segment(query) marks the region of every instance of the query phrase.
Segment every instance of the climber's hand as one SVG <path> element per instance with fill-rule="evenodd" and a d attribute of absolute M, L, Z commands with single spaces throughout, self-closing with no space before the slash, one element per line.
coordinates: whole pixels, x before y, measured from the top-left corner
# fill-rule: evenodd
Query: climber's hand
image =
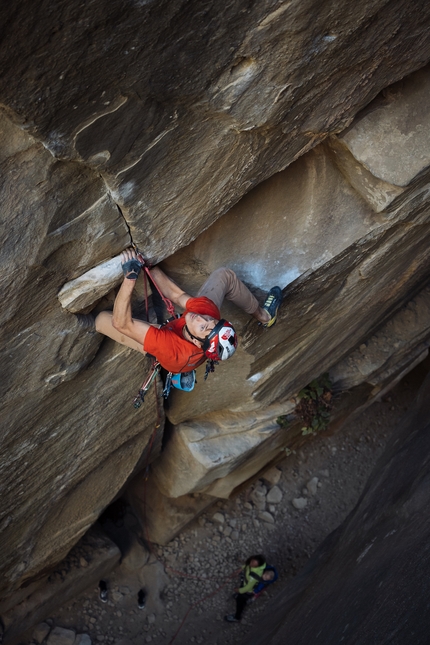
<path fill-rule="evenodd" d="M 129 248 L 124 251 L 121 255 L 121 259 L 122 267 L 125 278 L 132 280 L 136 280 L 141 270 L 142 265 L 137 258 L 134 250 Z"/>

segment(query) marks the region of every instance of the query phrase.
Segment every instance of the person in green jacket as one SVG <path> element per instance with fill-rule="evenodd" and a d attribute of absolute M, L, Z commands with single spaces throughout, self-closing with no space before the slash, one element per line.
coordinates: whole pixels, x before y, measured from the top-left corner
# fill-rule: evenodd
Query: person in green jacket
<path fill-rule="evenodd" d="M 247 603 L 253 596 L 253 589 L 261 582 L 266 566 L 266 562 L 263 555 L 256 555 L 249 557 L 245 564 L 241 576 L 241 585 L 236 591 L 236 614 L 225 615 L 225 620 L 229 622 L 236 622 L 240 621 L 244 609 Z"/>

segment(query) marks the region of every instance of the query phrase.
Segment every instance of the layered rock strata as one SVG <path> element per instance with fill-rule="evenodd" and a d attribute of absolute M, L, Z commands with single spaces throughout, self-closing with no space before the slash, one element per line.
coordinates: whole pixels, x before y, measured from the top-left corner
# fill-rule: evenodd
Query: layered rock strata
<path fill-rule="evenodd" d="M 8 3 L 1 7 L 4 29 L 0 51 L 0 122 L 2 309 L 1 315 L 2 437 L 0 473 L 2 483 L 0 589 L 2 596 L 33 582 L 59 562 L 133 476 L 159 454 L 164 414 L 154 390 L 137 416 L 131 403 L 150 361 L 81 329 L 73 316 L 62 309 L 56 297 L 63 285 L 115 256 L 133 241 L 153 260 L 165 258 L 193 241 L 247 192 L 350 124 L 356 114 L 384 87 L 426 64 L 430 57 L 429 4 L 376 1 L 362 5 L 307 2 L 246 4 L 119 2 L 84 4 L 62 0 L 36 8 Z M 377 160 L 351 141 L 352 128 L 341 142 L 313 151 L 290 170 L 303 183 L 295 204 L 301 213 L 273 211 L 273 227 L 278 240 L 292 234 L 291 243 L 275 247 L 279 256 L 260 261 L 271 248 L 260 243 L 236 268 L 259 291 L 278 278 L 283 288 L 293 277 L 279 322 L 269 334 L 250 324 L 234 362 L 218 369 L 205 390 L 200 378 L 195 396 L 173 400 L 169 414 L 179 434 L 181 422 L 199 419 L 199 433 L 207 431 L 208 415 L 224 414 L 229 430 L 245 411 L 261 420 L 267 407 L 287 411 L 290 397 L 310 379 L 342 360 L 423 287 L 428 277 L 428 229 L 425 163 L 411 166 L 413 178 L 394 186 L 392 176 L 375 170 Z M 380 182 L 387 195 L 375 205 L 353 191 L 350 166 L 336 179 L 339 146 Z M 239 237 L 261 238 L 268 232 L 257 229 L 258 215 L 246 233 L 246 226 L 227 240 L 208 238 L 205 250 L 228 262 L 247 251 L 239 246 Z M 233 453 L 235 469 L 247 478 L 281 447 L 271 437 L 256 460 L 260 438 L 253 438 L 244 452 Z M 112 306 L 113 295 L 97 293 L 80 307 L 100 309 Z M 212 266 L 195 258 L 187 268 L 194 276 L 207 275 Z M 211 474 L 200 477 L 197 486 L 218 486 L 216 471 L 210 463 Z M 314 176 L 331 188 L 317 205 Z M 246 319 L 226 308 L 228 314 L 241 329 Z M 234 476 L 227 486 L 211 490 L 223 496 L 235 484 Z M 314 225 L 321 215 L 320 234 L 313 236 Z M 260 270 L 247 273 L 245 264 Z M 395 106 L 396 94 L 386 97 Z M 221 474 L 230 476 L 228 463 Z"/>
<path fill-rule="evenodd" d="M 153 259 L 160 260 L 194 239 L 252 187 L 284 168 L 330 133 L 341 131 L 381 89 L 424 65 L 430 58 L 428 31 L 430 12 L 427 2 L 375 1 L 360 5 L 315 2 L 234 2 L 222 7 L 211 0 L 197 3 L 139 2 L 125 4 L 119 0 L 86 5 L 60 0 L 53 11 L 48 3 L 36 12 L 6 4 L 2 9 L 2 23 L 7 25 L 0 54 L 0 100 L 21 126 L 38 138 L 56 159 L 77 160 L 105 180 L 106 190 L 123 209 L 135 241 Z"/>
<path fill-rule="evenodd" d="M 367 385 L 350 399 L 351 410 L 366 404 L 395 384 L 405 372 L 427 356 L 430 336 L 428 287 L 420 291 L 429 278 L 430 211 L 428 165 L 428 110 L 423 100 L 430 90 L 429 67 L 379 96 L 339 139 L 314 149 L 288 169 L 260 185 L 196 241 L 164 262 L 166 269 L 193 294 L 200 280 L 216 267 L 218 257 L 260 291 L 276 281 L 283 286 L 291 276 L 284 269 L 296 265 L 301 276 L 286 286 L 284 303 L 276 326 L 267 331 L 258 328 L 230 305 L 225 307 L 226 316 L 244 331 L 240 360 L 221 365 L 202 388 L 199 384 L 192 394 L 175 393 L 167 414 L 176 427 L 161 457 L 153 465 L 152 476 L 160 494 L 170 498 L 169 508 L 175 505 L 174 497 L 184 504 L 186 495 L 203 493 L 224 498 L 288 448 L 296 446 L 297 426 L 287 432 L 276 423 L 277 417 L 293 412 L 295 394 L 310 380 L 331 369 L 332 379 L 338 390 Z M 176 534 L 179 508 L 172 514 L 172 532 L 167 531 L 165 515 L 148 511 L 154 539 Z M 392 123 L 389 163 L 378 149 L 381 133 L 388 130 Z M 386 209 L 374 201 L 383 181 L 386 195 L 395 195 L 395 199 L 385 199 Z M 341 402 L 336 425 L 345 417 L 347 404 Z M 234 233 L 237 242 L 233 247 L 227 243 Z M 364 178 L 360 194 L 353 188 Z M 194 496 L 188 503 L 200 508 Z M 259 246 L 266 248 L 266 253 L 259 257 Z M 360 151 L 359 159 L 352 156 L 355 149 Z M 416 290 L 420 294 L 405 304 Z M 372 162 L 365 164 L 367 150 Z M 388 183 L 395 177 L 399 185 Z"/>

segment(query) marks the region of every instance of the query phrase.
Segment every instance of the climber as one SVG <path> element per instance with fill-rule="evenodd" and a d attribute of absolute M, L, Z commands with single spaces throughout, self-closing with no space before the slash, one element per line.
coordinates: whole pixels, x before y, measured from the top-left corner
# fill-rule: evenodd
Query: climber
<path fill-rule="evenodd" d="M 282 300 L 282 293 L 280 287 L 274 287 L 270 291 L 262 308 L 256 299 L 231 269 L 221 268 L 213 272 L 202 286 L 196 298 L 187 294 L 158 267 L 153 267 L 150 271 L 151 277 L 164 296 L 185 310 L 182 315 L 162 326 L 156 325 L 133 318 L 131 310 L 131 297 L 142 265 L 133 249 L 126 249 L 122 255 L 122 263 L 124 279 L 114 303 L 113 312 L 103 311 L 95 317 L 95 330 L 132 349 L 155 356 L 163 368 L 172 373 L 191 372 L 208 358 L 215 361 L 228 359 L 234 352 L 237 345 L 237 336 L 231 324 L 222 318 L 219 309 L 225 296 L 246 312 L 252 315 L 265 327 L 270 327 L 275 323 L 278 310 Z M 89 328 L 88 316 L 79 316 L 82 327 Z"/>
<path fill-rule="evenodd" d="M 236 613 L 227 615 L 223 618 L 228 622 L 237 622 L 241 620 L 243 611 L 246 605 L 254 601 L 268 585 L 276 581 L 278 577 L 276 570 L 273 566 L 266 564 L 264 556 L 259 555 L 249 557 L 243 568 L 241 575 L 241 585 L 236 591 L 235 597 L 236 603 Z"/>

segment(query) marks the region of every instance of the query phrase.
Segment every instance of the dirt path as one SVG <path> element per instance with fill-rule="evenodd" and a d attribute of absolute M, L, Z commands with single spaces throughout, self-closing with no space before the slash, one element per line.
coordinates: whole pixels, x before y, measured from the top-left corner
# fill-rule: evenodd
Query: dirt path
<path fill-rule="evenodd" d="M 372 469 L 401 417 L 411 404 L 416 392 L 417 383 L 413 376 L 409 376 L 392 391 L 386 400 L 376 403 L 345 427 L 340 434 L 327 438 L 318 438 L 297 453 L 289 455 L 277 468 L 282 472 L 277 487 L 283 496 L 279 503 L 270 503 L 263 497 L 273 486 L 261 481 L 233 500 L 222 502 L 196 521 L 167 547 L 156 547 L 157 555 L 170 567 L 195 577 L 181 578 L 170 570 L 165 573 L 153 555 L 149 556 L 152 566 L 141 568 L 148 560 L 148 555 L 133 535 L 110 519 L 110 530 L 117 538 L 126 554 L 121 564 L 108 578 L 109 600 L 105 605 L 100 602 L 97 589 L 90 589 L 73 602 L 62 608 L 49 620 L 49 624 L 73 629 L 77 633 L 88 633 L 92 642 L 120 645 L 140 645 L 151 642 L 160 645 L 169 645 L 190 605 L 208 596 L 251 554 L 264 553 L 268 562 L 277 566 L 281 579 L 246 611 L 241 623 L 231 624 L 224 621 L 223 616 L 234 611 L 232 595 L 237 578 L 231 578 L 216 595 L 201 602 L 190 614 L 174 641 L 175 645 L 198 643 L 225 645 L 241 643 L 266 610 L 272 596 L 300 570 L 319 543 L 340 524 L 355 505 Z M 262 520 L 254 501 L 266 501 L 265 510 L 273 519 L 273 523 Z M 147 590 L 147 605 L 140 611 L 137 606 L 137 592 L 143 586 Z M 299 511 L 293 506 L 292 499 L 306 499 L 306 507 Z M 128 528 L 133 528 L 134 519 L 129 513 L 123 520 Z M 276 499 L 280 498 L 279 491 L 270 493 Z M 256 495 L 253 491 L 257 485 L 260 492 Z"/>

